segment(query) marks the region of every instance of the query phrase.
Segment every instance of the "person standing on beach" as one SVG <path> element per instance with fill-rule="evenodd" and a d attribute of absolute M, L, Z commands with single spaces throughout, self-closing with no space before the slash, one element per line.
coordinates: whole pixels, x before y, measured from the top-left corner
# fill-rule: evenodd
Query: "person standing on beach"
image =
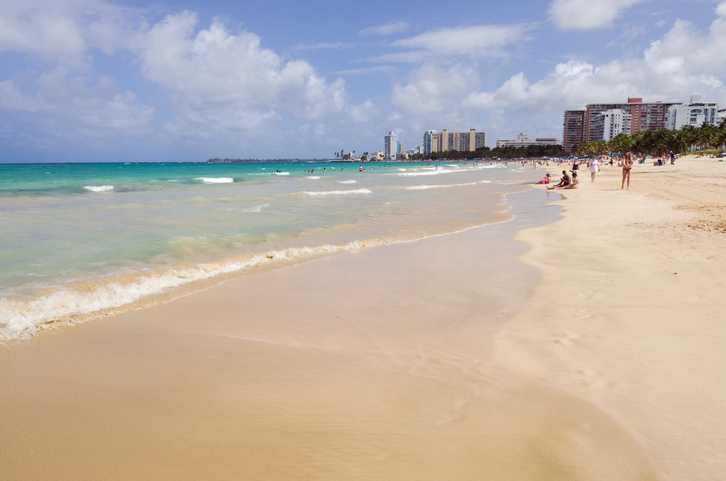
<path fill-rule="evenodd" d="M 589 165 L 590 170 L 591 174 L 591 182 L 594 182 L 596 174 L 599 170 L 599 166 L 600 162 L 597 158 L 592 158 Z"/>
<path fill-rule="evenodd" d="M 621 189 L 625 188 L 626 181 L 627 179 L 627 190 L 629 190 L 630 179 L 631 175 L 631 171 L 634 163 L 631 152 L 627 152 L 624 158 L 622 171 L 623 175 Z"/>
<path fill-rule="evenodd" d="M 578 159 L 575 159 L 573 162 L 571 172 L 574 174 L 579 172 L 580 163 Z"/>

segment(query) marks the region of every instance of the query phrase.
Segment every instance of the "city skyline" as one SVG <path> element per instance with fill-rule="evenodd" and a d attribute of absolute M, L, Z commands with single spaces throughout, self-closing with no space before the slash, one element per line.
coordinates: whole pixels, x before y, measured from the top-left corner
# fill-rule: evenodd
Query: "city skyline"
<path fill-rule="evenodd" d="M 380 148 L 383 134 L 394 131 L 405 146 L 419 146 L 425 131 L 440 125 L 452 132 L 486 131 L 490 139 L 513 139 L 521 132 L 537 132 L 538 137 L 562 137 L 564 112 L 595 102 L 621 103 L 628 97 L 683 103 L 692 93 L 726 106 L 726 51 L 719 46 L 726 42 L 726 2 L 556 0 L 536 5 L 521 0 L 507 3 L 455 1 L 445 9 L 434 9 L 434 2 L 369 2 L 364 5 L 314 1 L 303 4 L 288 1 L 239 3 L 223 0 L 150 3 L 140 0 L 31 0 L 23 2 L 0 1 L 0 162 L 111 161 L 201 161 L 210 158 L 323 158 L 338 150 L 362 152 Z"/>

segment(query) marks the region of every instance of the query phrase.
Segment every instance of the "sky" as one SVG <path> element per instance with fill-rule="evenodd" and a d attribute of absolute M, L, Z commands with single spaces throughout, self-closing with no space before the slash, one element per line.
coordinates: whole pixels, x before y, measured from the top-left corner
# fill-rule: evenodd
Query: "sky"
<path fill-rule="evenodd" d="M 329 158 L 341 150 L 358 154 L 383 149 L 384 135 L 393 130 L 407 150 L 421 144 L 425 130 L 487 131 L 489 146 L 523 133 L 531 137 L 562 137 L 563 111 L 594 103 L 627 101 L 627 97 L 642 97 L 644 101 L 687 101 L 696 92 L 726 107 L 726 0 L 641 0 L 463 1 L 380 1 L 352 2 L 313 0 L 195 0 L 150 2 L 142 0 L 0 0 L 0 162 L 137 161 L 204 161 L 210 158 Z"/>

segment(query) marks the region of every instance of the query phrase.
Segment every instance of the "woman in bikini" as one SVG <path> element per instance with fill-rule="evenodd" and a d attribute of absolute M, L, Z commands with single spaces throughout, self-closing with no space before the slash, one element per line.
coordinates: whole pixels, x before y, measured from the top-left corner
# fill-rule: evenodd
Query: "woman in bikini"
<path fill-rule="evenodd" d="M 621 189 L 625 188 L 626 182 L 627 178 L 627 190 L 629 190 L 630 179 L 631 175 L 631 171 L 634 163 L 631 152 L 628 152 L 625 154 L 622 171 L 623 175 Z"/>
<path fill-rule="evenodd" d="M 578 188 L 579 180 L 577 172 L 573 172 L 572 177 L 572 182 L 568 185 L 561 188 L 562 189 L 576 189 Z"/>

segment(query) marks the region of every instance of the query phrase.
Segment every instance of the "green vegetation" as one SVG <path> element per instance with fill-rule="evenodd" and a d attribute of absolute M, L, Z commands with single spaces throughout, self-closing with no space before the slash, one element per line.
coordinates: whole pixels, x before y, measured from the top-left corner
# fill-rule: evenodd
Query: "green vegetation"
<path fill-rule="evenodd" d="M 699 127 L 687 125 L 680 130 L 673 130 L 663 129 L 654 131 L 650 130 L 639 131 L 632 135 L 620 134 L 608 141 L 597 141 L 581 144 L 575 148 L 573 153 L 580 155 L 604 155 L 616 153 L 623 153 L 629 151 L 644 154 L 657 155 L 672 151 L 679 153 L 689 151 L 720 148 L 726 145 L 726 122 L 722 121 L 717 125 L 706 123 Z"/>
<path fill-rule="evenodd" d="M 417 154 L 408 157 L 412 160 L 439 159 L 449 159 L 447 160 L 478 158 L 492 158 L 496 157 L 505 159 L 520 158 L 559 157 L 568 155 L 560 145 L 534 145 L 526 147 L 506 147 L 502 148 L 498 147 L 492 148 L 486 147 L 473 151 L 455 151 L 439 152 L 427 154 Z"/>

